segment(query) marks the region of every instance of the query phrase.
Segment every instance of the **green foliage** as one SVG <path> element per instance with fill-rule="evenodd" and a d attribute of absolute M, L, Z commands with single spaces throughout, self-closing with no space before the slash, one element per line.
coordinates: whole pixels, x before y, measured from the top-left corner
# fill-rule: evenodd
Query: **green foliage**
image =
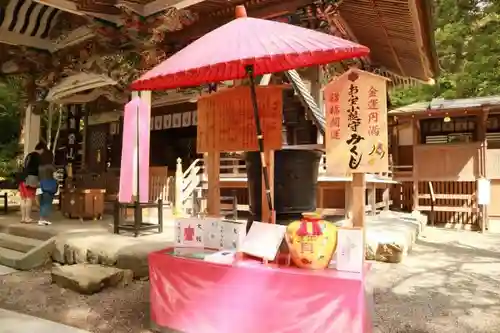
<path fill-rule="evenodd" d="M 23 104 L 22 90 L 18 89 L 17 85 L 9 81 L 0 81 L 0 178 L 9 177 L 18 170 L 19 164 L 19 160 L 18 156 L 20 151 L 19 142 L 19 135 L 20 135 Z"/>
<path fill-rule="evenodd" d="M 21 103 L 21 98 L 17 90 L 12 88 L 10 85 L 0 82 L 0 145 L 10 144 L 13 140 L 17 140 L 19 136 L 21 121 L 21 115 L 20 111 Z"/>
<path fill-rule="evenodd" d="M 416 87 L 396 89 L 391 93 L 391 101 L 394 106 L 399 106 L 421 101 L 428 101 L 437 97 L 449 99 L 496 95 L 500 95 L 500 1 L 496 0 L 434 0 L 435 8 L 434 12 L 435 32 L 435 38 L 441 73 L 434 86 L 428 86 L 420 85 Z"/>

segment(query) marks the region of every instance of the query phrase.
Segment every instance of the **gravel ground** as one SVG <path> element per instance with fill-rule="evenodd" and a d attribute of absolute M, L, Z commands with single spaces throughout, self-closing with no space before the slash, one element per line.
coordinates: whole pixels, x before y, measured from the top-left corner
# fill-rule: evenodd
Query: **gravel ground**
<path fill-rule="evenodd" d="M 500 235 L 482 235 L 470 232 L 458 232 L 434 229 L 428 229 L 423 237 L 403 263 L 394 265 L 375 263 L 370 282 L 375 289 L 375 333 L 479 333 L 500 332 Z M 44 318 L 97 333 L 151 333 L 148 329 L 148 281 L 137 281 L 124 289 L 109 289 L 93 296 L 82 296 L 50 284 L 50 275 L 46 269 L 32 272 L 20 272 L 0 277 L 0 307 Z"/>
<path fill-rule="evenodd" d="M 80 295 L 72 291 L 63 289 L 51 283 L 50 270 L 40 270 L 31 272 L 20 272 L 0 277 L 0 308 L 10 310 L 35 316 L 97 333 L 152 333 L 148 330 L 149 322 L 148 302 L 149 296 L 149 281 L 137 281 L 123 289 L 115 289 L 111 288 L 90 296 Z"/>
<path fill-rule="evenodd" d="M 427 228 L 423 237 L 414 248 L 410 256 L 404 259 L 403 263 L 395 265 L 376 263 L 371 281 L 375 289 L 375 333 L 448 333 L 479 333 L 500 332 L 500 235 L 489 234 L 485 235 L 466 231 L 460 232 Z"/>

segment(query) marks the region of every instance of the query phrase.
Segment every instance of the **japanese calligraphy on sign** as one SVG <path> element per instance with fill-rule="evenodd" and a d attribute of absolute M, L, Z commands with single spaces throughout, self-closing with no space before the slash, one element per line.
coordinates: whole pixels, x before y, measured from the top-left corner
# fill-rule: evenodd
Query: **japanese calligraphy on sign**
<path fill-rule="evenodd" d="M 67 163 L 72 163 L 76 161 L 78 157 L 78 154 L 81 137 L 80 130 L 81 108 L 79 105 L 71 105 L 68 112 L 66 122 L 67 132 L 66 155 L 66 159 Z"/>
<path fill-rule="evenodd" d="M 324 96 L 326 111 L 327 127 L 325 132 L 327 172 L 333 175 L 345 176 L 354 173 L 366 173 L 387 172 L 388 166 L 387 100 L 386 83 L 387 78 L 357 69 L 351 69 L 344 74 L 328 84 L 324 90 Z"/>
<path fill-rule="evenodd" d="M 200 219 L 180 218 L 175 220 L 175 226 L 174 230 L 175 244 L 176 246 L 199 247 L 204 247 L 204 242 L 203 236 L 204 232 L 203 223 Z"/>
<path fill-rule="evenodd" d="M 201 97 L 198 101 L 197 122 L 197 153 L 210 152 L 258 151 L 258 146 L 255 121 L 249 86 L 240 86 Z M 282 100 L 283 86 L 256 87 L 258 108 L 263 135 L 265 149 L 275 150 L 282 148 Z"/>
<path fill-rule="evenodd" d="M 227 250 L 238 249 L 242 243 L 246 234 L 246 222 L 224 220 L 219 218 L 206 218 L 202 219 L 192 218 L 179 218 L 175 220 L 174 238 L 175 236 L 175 246 L 198 247 L 204 247 L 214 249 L 223 249 Z"/>

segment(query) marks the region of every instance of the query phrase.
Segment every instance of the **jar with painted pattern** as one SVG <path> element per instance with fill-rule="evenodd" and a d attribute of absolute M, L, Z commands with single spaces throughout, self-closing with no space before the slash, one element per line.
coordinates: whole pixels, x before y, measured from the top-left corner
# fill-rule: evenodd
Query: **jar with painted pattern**
<path fill-rule="evenodd" d="M 311 269 L 323 269 L 327 268 L 336 250 L 337 238 L 337 228 L 333 223 L 323 220 L 322 217 L 315 213 L 304 213 L 301 220 L 293 222 L 287 227 L 286 240 L 293 263 L 300 268 Z"/>

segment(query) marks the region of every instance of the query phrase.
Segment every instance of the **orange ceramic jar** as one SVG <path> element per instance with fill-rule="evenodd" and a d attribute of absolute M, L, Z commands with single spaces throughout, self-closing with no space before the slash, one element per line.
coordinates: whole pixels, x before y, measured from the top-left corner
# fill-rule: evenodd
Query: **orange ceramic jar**
<path fill-rule="evenodd" d="M 301 268 L 314 269 L 325 269 L 329 264 L 331 259 L 335 253 L 337 241 L 337 230 L 336 226 L 329 222 L 324 220 L 318 215 L 309 213 L 305 213 L 300 221 L 293 222 L 287 227 L 286 238 L 292 260 L 295 265 Z"/>

